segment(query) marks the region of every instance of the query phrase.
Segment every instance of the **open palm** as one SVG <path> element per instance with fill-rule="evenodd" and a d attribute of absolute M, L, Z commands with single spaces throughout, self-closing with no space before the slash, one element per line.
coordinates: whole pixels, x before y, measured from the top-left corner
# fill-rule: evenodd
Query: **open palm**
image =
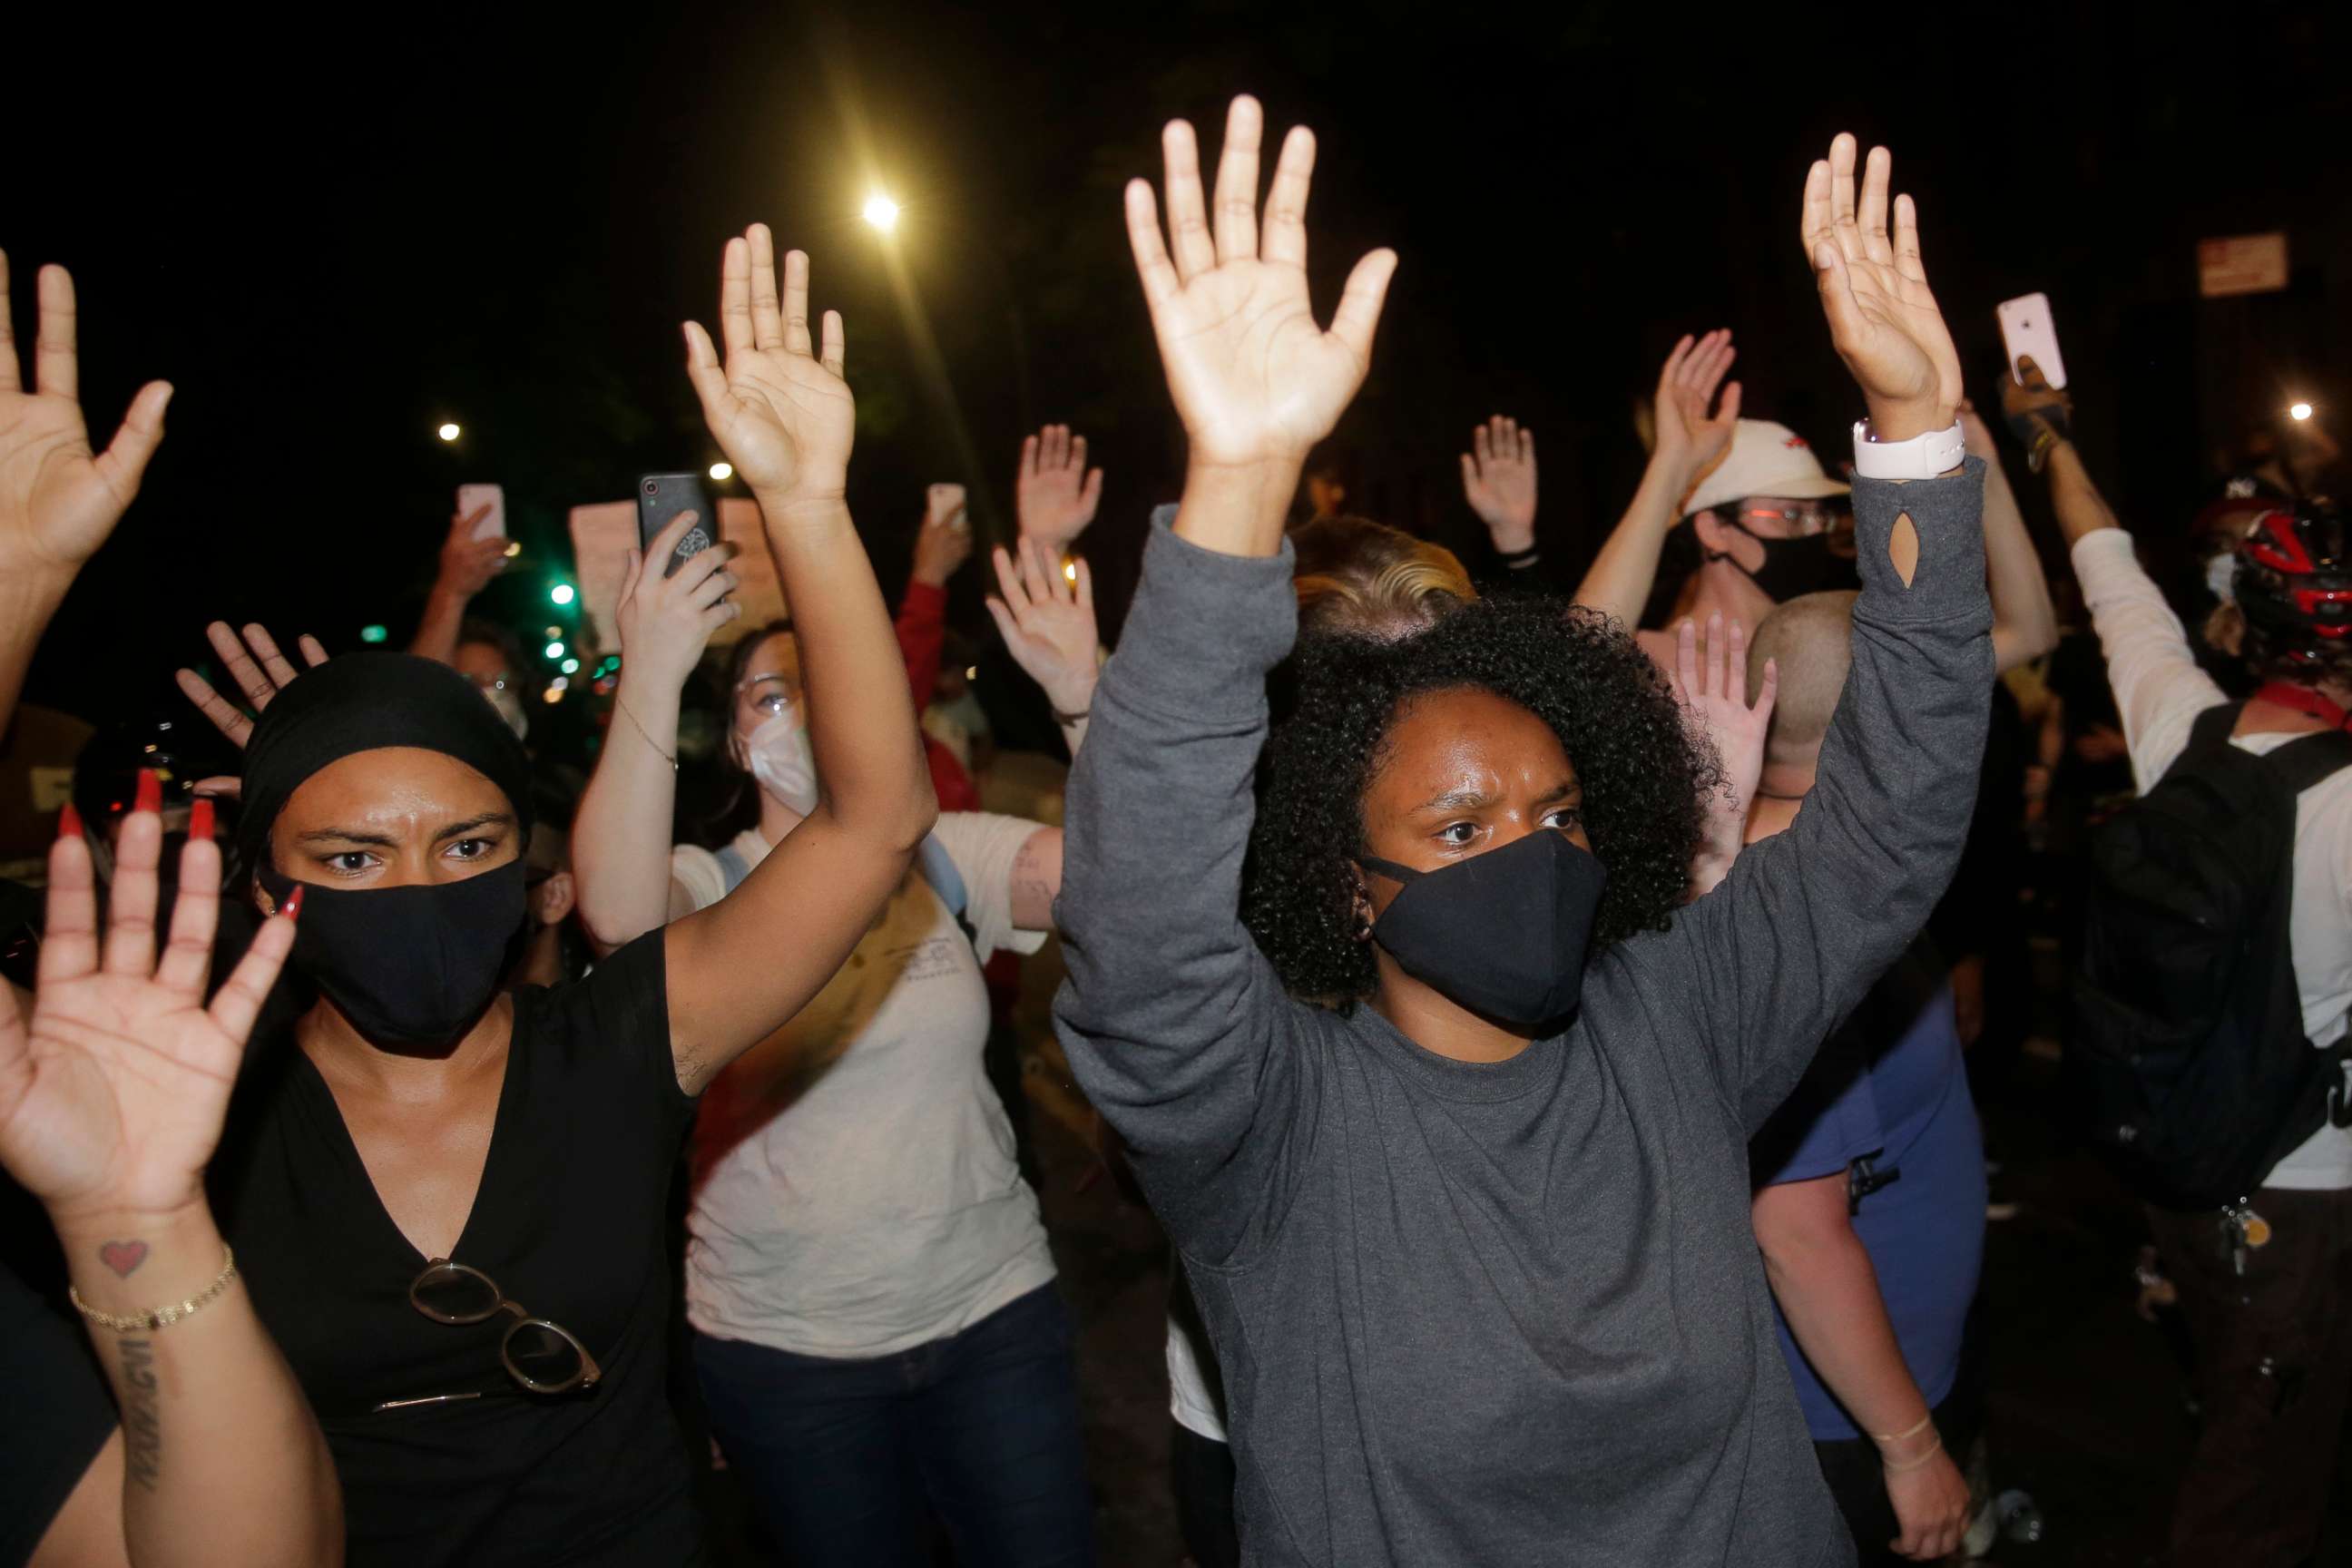
<path fill-rule="evenodd" d="M 0 1164 L 55 1215 L 167 1214 L 199 1196 L 202 1173 L 216 1146 L 246 1038 L 292 942 L 291 919 L 270 919 L 208 1009 L 204 995 L 219 902 L 220 853 L 207 837 L 193 837 L 183 854 L 181 885 L 168 943 L 158 963 L 153 942 L 161 818 L 149 807 L 128 817 L 121 837 L 110 921 L 101 953 L 97 928 L 91 858 L 77 826 L 61 837 L 51 853 L 47 921 L 31 1020 L 0 1005 Z M 209 802 L 199 804 L 203 835 L 209 832 Z"/>
<path fill-rule="evenodd" d="M 1189 123 L 1172 121 L 1163 132 L 1164 174 L 1172 257 L 1164 242 L 1151 186 L 1138 179 L 1126 187 L 1129 234 L 1173 399 L 1198 462 L 1224 467 L 1299 458 L 1331 429 L 1367 373 L 1371 342 L 1396 256 L 1386 248 L 1369 253 L 1353 268 L 1328 332 L 1314 322 L 1306 272 L 1306 209 L 1315 154 L 1314 137 L 1304 127 L 1293 128 L 1283 145 L 1259 229 L 1256 200 L 1263 112 L 1255 100 L 1242 95 L 1231 106 L 1217 177 L 1213 229 L 1202 194 L 1196 140 Z"/>
<path fill-rule="evenodd" d="M 1016 476 L 1016 511 L 1021 533 L 1054 552 L 1063 552 L 1094 521 L 1101 493 L 1103 469 L 1087 467 L 1087 442 L 1066 426 L 1050 425 L 1024 439 L 1020 467 Z"/>
<path fill-rule="evenodd" d="M 38 277 L 38 310 L 32 392 L 24 391 L 9 304 L 7 258 L 0 253 L 0 558 L 70 574 L 104 543 L 139 489 L 143 471 L 163 435 L 163 413 L 173 390 L 161 381 L 142 386 L 108 450 L 94 455 L 79 400 L 76 300 L 70 277 L 62 267 L 44 267 Z"/>
<path fill-rule="evenodd" d="M 1734 436 L 1741 404 L 1741 383 L 1722 381 L 1737 355 L 1730 329 L 1717 329 L 1694 341 L 1688 334 L 1680 338 L 1663 366 L 1653 406 L 1656 451 L 1695 473 L 1704 473 L 1721 457 Z M 1722 391 L 1720 406 L 1709 416 L 1718 385 Z"/>
<path fill-rule="evenodd" d="M 841 315 L 828 310 L 822 320 L 822 353 L 812 340 L 807 317 L 809 259 L 803 251 L 787 252 L 780 297 L 771 231 L 755 223 L 742 237 L 729 240 L 723 255 L 720 321 L 725 352 L 723 365 L 700 324 L 686 322 L 689 374 L 709 429 L 737 471 L 756 490 L 789 498 L 841 496 L 855 432 L 855 402 L 844 378 L 845 342 Z"/>
<path fill-rule="evenodd" d="M 1538 492 L 1538 468 L 1533 431 L 1522 429 L 1515 419 L 1496 414 L 1485 425 L 1474 427 L 1473 451 L 1460 457 L 1465 499 L 1502 547 L 1524 548 L 1532 542 Z"/>
<path fill-rule="evenodd" d="M 1057 569 L 1045 544 L 1025 536 L 1018 543 L 1018 559 L 1000 546 L 992 558 L 1003 596 L 991 595 L 985 603 L 1016 663 L 1039 685 L 1059 714 L 1077 714 L 1088 709 L 1099 668 L 1099 640 L 1088 565 L 1082 560 L 1074 562 L 1066 575 Z"/>
<path fill-rule="evenodd" d="M 1889 228 L 1890 153 L 1879 146 L 1868 154 L 1858 205 L 1853 174 L 1856 139 L 1843 132 L 1834 139 L 1828 158 L 1811 165 L 1804 193 L 1801 238 L 1815 272 L 1835 348 L 1872 402 L 1937 410 L 1946 426 L 1964 390 L 1956 350 L 1927 281 L 1920 252 L 1915 204 L 1907 195 L 1894 199 L 1892 233 Z"/>

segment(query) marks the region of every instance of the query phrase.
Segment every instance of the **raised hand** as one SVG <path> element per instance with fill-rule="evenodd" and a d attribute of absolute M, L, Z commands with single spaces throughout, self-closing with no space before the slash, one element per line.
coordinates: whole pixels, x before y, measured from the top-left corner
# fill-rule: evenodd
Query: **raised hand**
<path fill-rule="evenodd" d="M 1101 491 L 1102 468 L 1087 468 L 1087 446 L 1084 437 L 1073 435 L 1068 426 L 1049 425 L 1024 441 L 1021 463 L 1016 479 L 1016 510 L 1021 535 L 1037 540 L 1051 555 L 1064 553 L 1096 517 Z"/>
<path fill-rule="evenodd" d="M 263 928 L 208 1009 L 204 996 L 219 905 L 221 852 L 212 841 L 212 802 L 195 803 L 167 943 L 159 961 L 155 946 L 161 829 L 156 776 L 143 772 L 134 810 L 125 818 L 115 854 L 107 932 L 100 951 L 91 855 L 69 805 L 50 856 L 47 923 L 30 1023 L 0 997 L 0 1165 L 46 1205 L 61 1227 L 168 1215 L 201 1202 L 201 1175 L 218 1141 L 247 1036 L 292 942 L 300 890 Z M 127 1251 L 120 1273 L 138 1264 Z"/>
<path fill-rule="evenodd" d="M 1465 500 L 1486 525 L 1496 548 L 1506 554 L 1523 552 L 1533 547 L 1538 476 L 1533 431 L 1522 430 L 1516 420 L 1496 414 L 1484 426 L 1474 427 L 1473 451 L 1460 457 Z"/>
<path fill-rule="evenodd" d="M 1833 141 L 1828 158 L 1811 164 L 1805 187 L 1801 240 L 1811 263 L 1834 345 L 1864 394 L 1879 439 L 1900 440 L 1950 427 L 1963 388 L 1958 354 L 1925 278 L 1914 202 L 1908 195 L 1894 197 L 1889 232 L 1890 154 L 1883 146 L 1870 150 L 1857 205 L 1853 172 L 1856 141 L 1843 132 Z"/>
<path fill-rule="evenodd" d="M 470 512 L 454 515 L 441 551 L 435 591 L 467 601 L 483 590 L 502 571 L 508 559 L 509 541 L 500 534 L 477 540 L 473 531 L 492 511 L 491 504 L 487 502 Z"/>
<path fill-rule="evenodd" d="M 256 714 L 299 675 L 268 633 L 257 624 L 247 624 L 240 637 L 226 622 L 215 621 L 206 627 L 207 639 Z M 254 721 L 193 670 L 183 667 L 174 673 L 178 687 L 226 739 L 242 750 L 249 738 Z M 297 643 L 309 668 L 326 663 L 329 655 L 314 637 L 302 633 Z"/>
<path fill-rule="evenodd" d="M 743 237 L 729 240 L 723 255 L 720 321 L 725 354 L 723 367 L 705 330 L 696 321 L 684 323 L 688 373 L 709 429 L 739 474 L 767 502 L 839 499 L 845 494 L 846 468 L 854 438 L 855 404 L 844 377 L 845 331 L 839 312 L 827 310 L 822 320 L 822 348 L 811 339 L 807 316 L 809 258 L 800 250 L 787 252 L 780 297 L 771 234 L 765 224 L 753 224 Z"/>
<path fill-rule="evenodd" d="M 1173 400 L 1188 432 L 1194 468 L 1249 468 L 1269 464 L 1297 468 L 1311 447 L 1331 430 L 1366 375 L 1374 331 L 1397 257 L 1385 247 L 1367 254 L 1353 268 L 1328 332 L 1317 327 L 1308 297 L 1305 214 L 1315 155 L 1314 134 L 1302 126 L 1292 129 L 1283 145 L 1259 229 L 1257 202 L 1262 112 L 1255 100 L 1242 95 L 1232 101 L 1215 187 L 1213 227 L 1202 192 L 1194 130 L 1182 120 L 1170 122 L 1162 138 L 1171 259 L 1149 181 L 1130 180 L 1124 194 L 1129 234 Z"/>
<path fill-rule="evenodd" d="M 1710 616 L 1706 632 L 1706 652 L 1702 671 L 1696 623 L 1686 618 L 1678 627 L 1675 668 L 1669 688 L 1688 721 L 1703 732 L 1715 748 L 1723 782 L 1704 803 L 1704 843 L 1692 876 L 1700 891 L 1718 881 L 1744 844 L 1746 824 L 1760 775 L 1771 713 L 1777 699 L 1777 661 L 1767 660 L 1753 707 L 1747 700 L 1747 656 L 1744 626 L 1735 618 L 1727 628 L 1720 614 Z"/>
<path fill-rule="evenodd" d="M 1654 458 L 1674 464 L 1691 479 L 1705 473 L 1720 458 L 1733 438 L 1741 404 L 1741 383 L 1722 381 L 1737 355 L 1729 328 L 1715 330 L 1696 340 L 1686 334 L 1680 338 L 1663 365 L 1654 402 Z M 1721 404 L 1709 415 L 1719 384 Z"/>
<path fill-rule="evenodd" d="M 1060 718 L 1066 721 L 1088 711 L 1099 668 L 1099 643 L 1089 571 L 1084 560 L 1076 561 L 1068 577 L 1057 568 L 1054 556 L 1033 538 L 1020 541 L 1018 563 L 1002 546 L 993 552 L 993 562 L 1003 597 L 990 595 L 986 605 L 1016 663 L 1038 683 Z"/>
<path fill-rule="evenodd" d="M 7 258 L 0 252 L 0 568 L 26 568 L 68 578 L 105 542 L 138 490 L 144 470 L 163 436 L 163 416 L 173 389 L 164 382 L 149 383 L 139 391 L 108 449 L 94 456 L 79 398 L 76 305 L 71 276 L 60 266 L 40 268 L 32 393 L 23 391 L 9 300 Z"/>
<path fill-rule="evenodd" d="M 672 691 L 683 686 L 716 630 L 741 615 L 741 604 L 728 596 L 738 584 L 735 576 L 724 568 L 735 549 L 723 542 L 688 557 L 674 574 L 645 570 L 646 551 L 630 550 L 615 612 L 625 670 Z M 668 562 L 688 530 L 698 523 L 698 514 L 688 510 L 673 518 L 650 543 L 652 560 Z"/>
<path fill-rule="evenodd" d="M 925 517 L 916 538 L 912 575 L 916 581 L 942 589 L 971 554 L 972 546 L 964 485 L 950 483 L 934 483 L 928 488 Z"/>

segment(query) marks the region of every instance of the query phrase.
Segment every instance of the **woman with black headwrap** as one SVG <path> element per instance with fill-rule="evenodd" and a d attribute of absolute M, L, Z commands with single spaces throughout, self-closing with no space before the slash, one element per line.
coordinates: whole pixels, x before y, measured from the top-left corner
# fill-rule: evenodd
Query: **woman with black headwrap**
<path fill-rule="evenodd" d="M 257 718 L 247 747 L 239 837 L 259 909 L 300 908 L 293 963 L 317 993 L 241 1090 L 215 1179 L 228 1233 L 259 1307 L 321 1419 L 344 1483 L 352 1563 L 656 1564 L 700 1560 L 684 1449 L 667 1408 L 667 1185 L 700 1089 L 722 1066 L 782 1024 L 829 979 L 899 881 L 935 814 L 899 653 L 843 498 L 853 423 L 838 316 L 825 315 L 821 356 L 807 331 L 807 258 L 788 254 L 780 293 L 769 231 L 757 226 L 725 251 L 722 366 L 700 327 L 688 325 L 688 368 L 712 433 L 761 503 L 783 588 L 794 606 L 827 795 L 730 898 L 619 951 L 583 982 L 552 988 L 498 989 L 524 922 L 523 853 L 531 822 L 524 752 L 503 721 L 454 670 L 405 654 L 336 658 L 290 679 Z M 729 618 L 730 575 L 703 560 L 706 614 Z"/>

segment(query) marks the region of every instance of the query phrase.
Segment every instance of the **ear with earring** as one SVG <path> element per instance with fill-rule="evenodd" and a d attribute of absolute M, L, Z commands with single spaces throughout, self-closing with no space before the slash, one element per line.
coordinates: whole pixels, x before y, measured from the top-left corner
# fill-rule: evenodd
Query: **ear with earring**
<path fill-rule="evenodd" d="M 1351 902 L 1353 920 L 1353 940 L 1360 942 L 1370 940 L 1374 921 L 1370 892 L 1360 872 L 1353 877 Z"/>

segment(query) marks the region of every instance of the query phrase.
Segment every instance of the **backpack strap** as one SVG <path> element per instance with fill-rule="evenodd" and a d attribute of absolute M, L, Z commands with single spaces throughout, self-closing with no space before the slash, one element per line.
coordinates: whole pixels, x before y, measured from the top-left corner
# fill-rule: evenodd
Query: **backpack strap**
<path fill-rule="evenodd" d="M 2187 751 L 2228 744 L 2245 707 L 2244 701 L 2219 703 L 2200 712 L 2193 720 Z"/>
<path fill-rule="evenodd" d="M 2352 732 L 2335 731 L 2312 733 L 2271 752 L 2267 759 L 2283 776 L 2289 789 L 2299 795 L 2352 763 Z"/>

